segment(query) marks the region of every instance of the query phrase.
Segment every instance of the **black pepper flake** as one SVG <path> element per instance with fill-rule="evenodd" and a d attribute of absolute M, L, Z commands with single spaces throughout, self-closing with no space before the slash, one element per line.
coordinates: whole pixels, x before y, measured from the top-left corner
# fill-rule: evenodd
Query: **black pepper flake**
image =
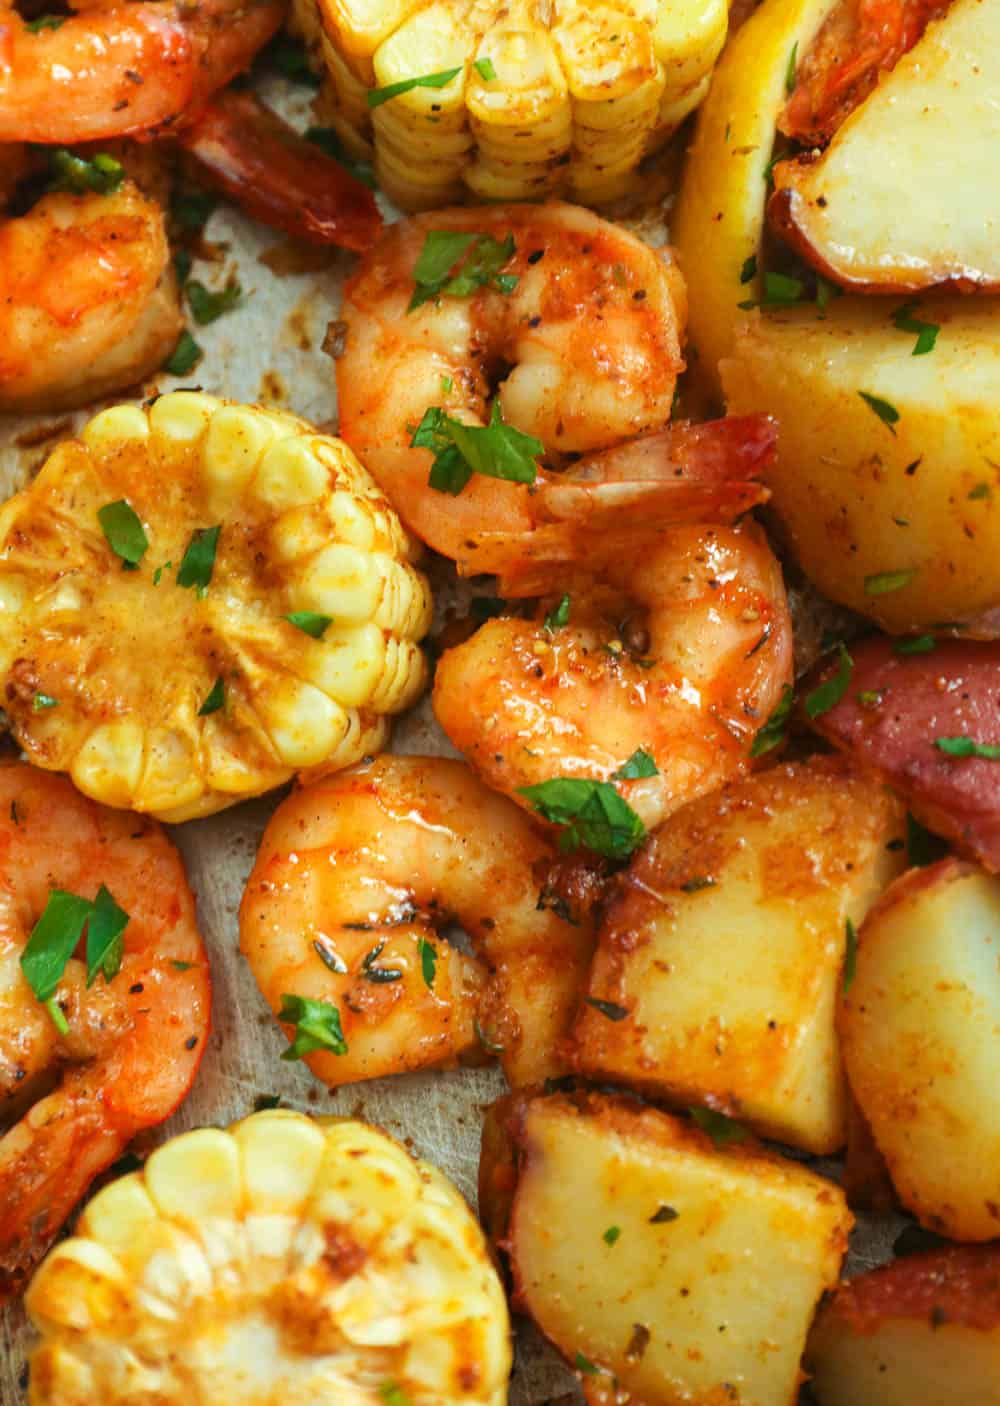
<path fill-rule="evenodd" d="M 638 289 L 633 294 L 633 301 L 641 302 L 645 300 L 647 296 L 647 291 L 644 289 Z"/>
<path fill-rule="evenodd" d="M 144 988 L 143 983 L 134 983 L 129 989 L 129 994 L 139 994 L 143 992 Z"/>
<path fill-rule="evenodd" d="M 532 328 L 537 328 L 541 323 L 542 319 L 540 315 L 535 315 L 529 319 L 528 326 Z"/>
<path fill-rule="evenodd" d="M 537 249 L 527 256 L 527 263 L 530 265 L 535 265 L 544 257 L 545 249 Z"/>
<path fill-rule="evenodd" d="M 198 1042 L 198 1036 L 190 1036 L 185 1042 L 185 1049 L 190 1050 L 194 1049 Z"/>

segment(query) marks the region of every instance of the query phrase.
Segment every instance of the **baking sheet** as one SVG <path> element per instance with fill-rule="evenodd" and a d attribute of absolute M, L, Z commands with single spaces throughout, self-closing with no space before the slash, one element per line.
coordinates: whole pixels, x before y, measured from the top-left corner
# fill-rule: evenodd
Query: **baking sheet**
<path fill-rule="evenodd" d="M 263 827 L 283 792 L 174 829 L 197 898 L 200 923 L 211 961 L 214 981 L 213 1032 L 193 1093 L 173 1119 L 140 1140 L 143 1153 L 180 1131 L 203 1125 L 225 1125 L 252 1112 L 259 1096 L 280 1095 L 283 1105 L 303 1111 L 357 1116 L 378 1124 L 442 1168 L 474 1204 L 482 1109 L 506 1088 L 498 1068 L 423 1073 L 353 1085 L 330 1094 L 303 1066 L 279 1059 L 286 1044 L 238 950 L 237 909 Z M 189 385 L 234 399 L 277 404 L 327 427 L 336 421 L 333 364 L 320 348 L 328 323 L 337 316 L 343 280 L 354 264 L 354 257 L 334 251 L 323 269 L 277 276 L 268 264 L 285 243 L 280 235 L 248 221 L 228 205 L 212 215 L 203 236 L 221 255 L 214 263 L 195 262 L 194 276 L 217 289 L 234 273 L 245 291 L 242 305 L 213 325 L 193 330 L 206 355 L 188 378 L 157 377 L 128 396 L 114 396 L 102 405 Z M 67 437 L 100 406 L 73 415 L 0 420 L 0 494 L 4 499 L 27 482 L 57 438 Z M 520 1323 L 510 1406 L 541 1406 L 557 1397 L 581 1401 L 575 1378 L 529 1327 Z M 19 1406 L 25 1399 L 25 1360 L 32 1336 L 19 1303 L 0 1313 L 0 1403 Z M 395 728 L 394 751 L 454 754 L 425 701 Z M 853 1268 L 867 1267 L 886 1256 L 898 1224 L 885 1220 L 859 1227 L 852 1253 Z M 794 600 L 801 622 L 800 643 L 811 654 L 833 613 L 797 592 Z M 307 120 L 307 95 L 276 81 L 264 84 L 263 96 L 301 125 Z M 658 205 L 632 225 L 655 245 L 665 241 L 664 210 Z M 439 611 L 455 598 L 453 588 L 437 594 Z"/>

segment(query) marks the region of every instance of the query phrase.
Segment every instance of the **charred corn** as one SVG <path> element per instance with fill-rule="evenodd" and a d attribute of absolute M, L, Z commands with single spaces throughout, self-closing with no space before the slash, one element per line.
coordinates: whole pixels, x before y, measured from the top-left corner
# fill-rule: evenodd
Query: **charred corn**
<path fill-rule="evenodd" d="M 390 1138 L 363 1123 L 274 1110 L 255 1115 L 227 1130 L 205 1129 L 180 1135 L 152 1154 L 142 1170 L 110 1183 L 86 1207 L 74 1237 L 55 1247 L 33 1278 L 25 1303 L 42 1340 L 31 1360 L 29 1406 L 192 1406 L 286 1406 L 290 1402 L 335 1402 L 347 1406 L 503 1406 L 511 1361 L 506 1301 L 480 1230 L 460 1195 L 437 1169 L 412 1158 Z"/>
<path fill-rule="evenodd" d="M 582 203 L 605 204 L 639 187 L 638 163 L 663 145 L 706 95 L 711 72 L 725 40 L 728 22 L 727 0 L 369 0 L 295 0 L 300 23 L 328 74 L 333 123 L 354 150 L 373 154 L 381 187 L 403 209 L 433 208 L 473 196 L 485 200 L 537 199 L 564 194 Z M 403 89 L 386 99 L 394 84 Z"/>
<path fill-rule="evenodd" d="M 290 415 L 177 391 L 144 408 L 125 404 L 98 413 L 75 440 L 58 445 L 34 481 L 0 510 L 0 669 L 9 724 L 28 757 L 41 767 L 69 772 L 80 790 L 107 804 L 150 812 L 170 822 L 203 815 L 280 784 L 298 771 L 337 770 L 384 746 L 389 716 L 412 703 L 425 684 L 426 666 L 419 645 L 432 617 L 429 587 L 410 563 L 417 547 L 349 448 Z"/>

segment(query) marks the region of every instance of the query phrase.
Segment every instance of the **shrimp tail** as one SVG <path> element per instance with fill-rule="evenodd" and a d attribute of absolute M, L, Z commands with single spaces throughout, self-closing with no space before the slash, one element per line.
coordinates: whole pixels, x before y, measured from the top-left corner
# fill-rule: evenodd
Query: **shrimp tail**
<path fill-rule="evenodd" d="M 300 136 L 250 93 L 230 91 L 219 94 L 179 136 L 180 143 L 195 159 L 207 181 L 239 203 L 253 218 L 311 244 L 339 246 L 360 252 L 378 239 L 383 223 L 372 192 L 337 161 Z"/>
<path fill-rule="evenodd" d="M 700 426 L 682 422 L 629 443 L 585 457 L 564 477 L 547 476 L 539 491 L 536 523 L 529 531 L 483 532 L 470 536 L 458 565 L 463 574 L 497 574 L 503 594 L 513 598 L 547 593 L 558 574 L 584 563 L 589 572 L 611 559 L 651 548 L 665 529 L 684 523 L 730 523 L 771 496 L 758 477 L 773 458 L 777 437 L 776 423 L 767 416 L 726 417 Z"/>

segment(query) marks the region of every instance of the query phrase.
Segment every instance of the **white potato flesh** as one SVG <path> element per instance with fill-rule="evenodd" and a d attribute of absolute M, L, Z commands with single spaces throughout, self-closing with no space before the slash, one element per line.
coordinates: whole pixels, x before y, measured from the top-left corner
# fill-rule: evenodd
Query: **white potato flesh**
<path fill-rule="evenodd" d="M 791 547 L 812 582 L 826 595 L 876 619 L 886 629 L 898 633 L 977 615 L 1000 601 L 1000 404 L 1000 299 L 940 296 L 922 301 L 919 316 L 941 327 L 933 353 L 914 357 L 915 337 L 892 326 L 892 306 L 875 297 L 846 296 L 831 303 L 822 318 L 814 307 L 748 315 L 736 333 L 732 355 L 720 365 L 729 413 L 770 412 L 780 424 L 777 456 L 766 477 Z M 871 579 L 897 572 L 910 573 L 896 590 L 873 593 Z M 881 420 L 861 392 L 884 403 L 899 418 L 890 426 Z"/>
<path fill-rule="evenodd" d="M 790 1406 L 796 1397 L 801 1353 L 816 1301 L 836 1280 L 851 1222 L 840 1188 L 799 1166 L 737 1143 L 718 1148 L 692 1125 L 627 1100 L 582 1095 L 533 1100 L 526 1111 L 521 1136 L 524 1160 L 515 1197 L 509 1241 L 518 1296 L 550 1339 L 577 1366 L 591 1400 L 612 1400 L 611 1383 L 645 1406 L 739 1401 L 740 1406 Z"/>
<path fill-rule="evenodd" d="M 782 233 L 824 274 L 846 287 L 883 291 L 916 291 L 948 282 L 967 289 L 1000 287 L 1000 185 L 985 175 L 986 154 L 1000 151 L 1000 7 L 985 0 L 956 0 L 842 125 L 819 160 L 779 163 L 774 172 L 776 193 L 771 212 Z"/>
<path fill-rule="evenodd" d="M 843 1285 L 820 1310 L 809 1339 L 805 1362 L 812 1375 L 812 1395 L 820 1406 L 954 1406 L 974 1402 L 978 1406 L 1000 1406 L 1000 1255 L 995 1248 L 961 1247 L 900 1259 Z"/>
<path fill-rule="evenodd" d="M 859 933 L 856 975 L 841 1008 L 840 1029 L 849 1081 L 889 1170 L 900 1201 L 928 1227 L 959 1240 L 982 1241 L 1000 1236 L 1000 1097 L 996 1084 L 1000 1061 L 1000 882 L 970 865 L 950 860 L 904 876 L 887 890 Z"/>
<path fill-rule="evenodd" d="M 625 1081 L 676 1104 L 724 1107 L 759 1133 L 815 1153 L 832 1153 L 846 1141 L 846 1096 L 835 1026 L 848 919 L 857 929 L 873 901 L 904 865 L 904 809 L 878 782 L 860 775 L 836 757 L 774 767 L 688 806 L 667 821 L 633 862 L 603 923 L 585 1005 L 575 1030 L 579 1066 L 591 1075 Z M 622 1019 L 609 1019 L 607 1006 L 628 1012 Z"/>

